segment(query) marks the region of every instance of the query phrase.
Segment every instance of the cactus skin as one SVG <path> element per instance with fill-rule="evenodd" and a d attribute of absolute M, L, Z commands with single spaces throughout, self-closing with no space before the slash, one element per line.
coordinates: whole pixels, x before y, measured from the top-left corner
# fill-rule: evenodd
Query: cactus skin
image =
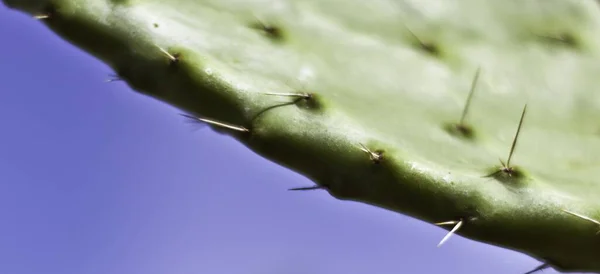
<path fill-rule="evenodd" d="M 168 1 L 148 0 L 2 0 L 8 6 L 36 16 L 54 32 L 111 66 L 133 89 L 193 114 L 247 129 L 243 131 L 210 125 L 216 131 L 235 138 L 257 153 L 310 178 L 336 198 L 374 205 L 433 223 L 462 220 L 459 236 L 523 252 L 563 272 L 600 272 L 600 208 L 600 137 L 600 91 L 600 8 L 595 1 L 575 0 L 485 0 L 378 1 L 350 0 L 244 1 L 224 0 Z M 500 158 L 505 162 L 525 103 L 528 108 L 510 166 L 515 173 L 497 172 Z M 481 71 L 463 127 L 456 127 L 478 67 Z M 265 93 L 296 93 L 300 96 L 272 95 Z M 302 96 L 306 89 L 313 96 Z"/>

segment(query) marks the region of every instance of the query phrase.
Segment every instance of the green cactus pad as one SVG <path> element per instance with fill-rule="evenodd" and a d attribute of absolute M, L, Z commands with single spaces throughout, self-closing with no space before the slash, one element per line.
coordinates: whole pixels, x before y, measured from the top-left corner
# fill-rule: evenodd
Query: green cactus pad
<path fill-rule="evenodd" d="M 6 5 L 29 13 L 64 38 L 111 66 L 134 90 L 163 101 L 196 116 L 238 127 L 211 126 L 214 130 L 236 138 L 258 154 L 305 175 L 336 198 L 364 202 L 433 223 L 462 221 L 458 234 L 471 239 L 523 252 L 561 271 L 600 271 L 600 176 L 600 6 L 593 0 L 428 0 L 298 0 L 294 1 L 168 0 L 3 0 Z M 525 104 L 527 109 L 510 163 L 506 164 Z M 461 118 L 466 102 L 471 102 L 461 125 Z M 503 172 L 499 159 L 507 165 Z"/>

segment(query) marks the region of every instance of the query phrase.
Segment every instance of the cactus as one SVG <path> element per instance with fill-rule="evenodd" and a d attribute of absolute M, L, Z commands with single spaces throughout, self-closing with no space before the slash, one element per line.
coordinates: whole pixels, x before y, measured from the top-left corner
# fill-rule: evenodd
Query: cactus
<path fill-rule="evenodd" d="M 208 125 L 214 130 L 238 140 L 257 153 L 310 178 L 316 186 L 299 186 L 293 190 L 327 190 L 333 197 L 378 206 L 447 228 L 449 232 L 440 245 L 453 234 L 522 252 L 543 262 L 539 269 L 550 267 L 566 272 L 600 272 L 600 161 L 600 69 L 600 6 L 593 0 L 428 0 L 299 0 L 291 1 L 177 0 L 169 1 L 147 0 L 2 0 L 8 6 L 32 15 L 59 35 L 111 66 L 118 75 L 109 81 L 124 80 L 135 90 L 181 109 L 185 118 Z"/>

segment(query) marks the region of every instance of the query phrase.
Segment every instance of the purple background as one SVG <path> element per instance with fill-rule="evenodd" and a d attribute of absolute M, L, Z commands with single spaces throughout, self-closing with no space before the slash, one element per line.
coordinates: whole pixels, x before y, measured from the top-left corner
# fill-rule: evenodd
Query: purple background
<path fill-rule="evenodd" d="M 0 6 L 0 117 L 2 125 L 0 143 L 0 273 L 5 274 L 188 274 L 208 273 L 247 274 L 418 273 L 522 273 L 538 266 L 539 262 L 518 253 L 479 243 L 455 236 L 441 248 L 435 247 L 447 231 L 399 214 L 362 204 L 335 200 L 324 192 L 288 192 L 286 188 L 312 185 L 310 181 L 256 155 L 230 138 L 215 134 L 208 129 L 196 131 L 182 120 L 177 110 L 160 102 L 135 93 L 122 83 L 104 83 L 111 70 L 99 61 L 63 41 L 40 23 L 23 14 Z"/>

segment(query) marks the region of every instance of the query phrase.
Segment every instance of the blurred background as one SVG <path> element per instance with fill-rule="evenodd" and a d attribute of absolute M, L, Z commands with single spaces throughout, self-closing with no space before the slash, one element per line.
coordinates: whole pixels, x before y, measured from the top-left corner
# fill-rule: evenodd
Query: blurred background
<path fill-rule="evenodd" d="M 448 231 L 411 218 L 363 204 L 336 200 L 323 191 L 289 192 L 287 188 L 313 185 L 309 180 L 258 156 L 232 139 L 205 129 L 195 130 L 180 117 L 177 109 L 134 92 L 121 82 L 105 83 L 112 71 L 104 64 L 59 38 L 39 22 L 25 15 L 0 5 L 0 123 L 0 274 L 196 274 L 200 273 L 255 274 L 343 274 L 460 273 L 520 274 L 535 268 L 540 262 L 521 254 L 454 236 L 441 248 L 435 247 Z M 542 273 L 557 273 L 551 269 Z"/>

